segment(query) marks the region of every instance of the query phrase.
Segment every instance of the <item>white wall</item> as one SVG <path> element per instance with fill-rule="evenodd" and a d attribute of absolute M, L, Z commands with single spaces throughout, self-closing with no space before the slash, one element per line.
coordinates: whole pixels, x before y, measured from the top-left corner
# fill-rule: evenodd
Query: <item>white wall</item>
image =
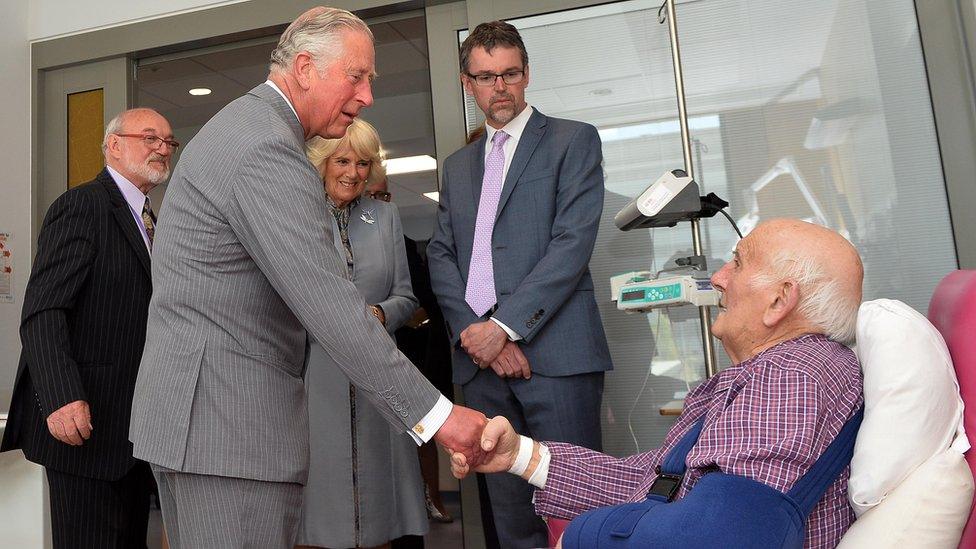
<path fill-rule="evenodd" d="M 7 411 L 15 375 L 20 346 L 18 332 L 19 318 L 30 260 L 30 165 L 29 161 L 30 135 L 29 57 L 28 36 L 29 7 L 25 1 L 1 0 L 3 15 L 0 19 L 0 68 L 0 89 L 4 90 L 4 107 L 0 110 L 0 172 L 0 232 L 11 233 L 10 245 L 13 255 L 13 287 L 16 300 L 12 303 L 0 303 L 0 414 Z"/>
<path fill-rule="evenodd" d="M 17 329 L 30 260 L 30 114 L 28 26 L 30 6 L 21 0 L 0 0 L 3 15 L 0 19 L 0 87 L 4 91 L 4 106 L 0 111 L 0 191 L 0 232 L 11 233 L 10 245 L 13 253 L 13 287 L 15 298 L 13 303 L 0 303 L 0 413 L 6 413 L 10 401 L 20 347 Z M 17 452 L 0 454 L 0 547 L 45 548 L 45 511 L 42 468 L 25 461 Z"/>
<path fill-rule="evenodd" d="M 67 35 L 149 19 L 211 7 L 242 2 L 248 0 L 169 0 L 165 2 L 110 0 L 31 0 L 28 36 L 29 40 L 38 40 Z M 0 3 L 13 3 L 21 0 L 0 0 Z"/>
<path fill-rule="evenodd" d="M 88 0 L 81 2 L 74 0 L 0 0 L 3 15 L 0 19 L 0 72 L 0 89 L 4 90 L 5 108 L 0 109 L 0 154 L 0 231 L 10 233 L 13 258 L 14 303 L 0 303 L 0 414 L 8 410 L 20 349 L 18 330 L 19 320 L 31 260 L 30 143 L 30 87 L 29 42 L 136 21 L 237 2 L 242 0 L 171 0 L 165 3 L 124 0 Z"/>

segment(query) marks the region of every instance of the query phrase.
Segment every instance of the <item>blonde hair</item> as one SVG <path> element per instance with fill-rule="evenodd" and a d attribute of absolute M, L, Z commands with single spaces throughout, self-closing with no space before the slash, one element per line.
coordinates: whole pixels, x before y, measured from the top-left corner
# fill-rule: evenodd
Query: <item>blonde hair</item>
<path fill-rule="evenodd" d="M 379 181 L 386 177 L 385 156 L 377 130 L 369 122 L 356 118 L 351 124 L 342 138 L 332 139 L 326 139 L 316 136 L 306 142 L 306 155 L 309 161 L 317 168 L 346 144 L 358 157 L 371 161 L 369 173 L 367 177 L 367 184 L 375 181 Z"/>
<path fill-rule="evenodd" d="M 320 71 L 329 66 L 342 54 L 342 34 L 351 31 L 363 33 L 372 40 L 373 36 L 367 25 L 351 12 L 340 9 L 320 6 L 306 11 L 293 21 L 283 33 L 276 48 L 272 52 L 270 62 L 270 72 L 282 71 L 290 67 L 296 55 L 303 51 L 309 52 L 315 61 L 315 65 Z"/>

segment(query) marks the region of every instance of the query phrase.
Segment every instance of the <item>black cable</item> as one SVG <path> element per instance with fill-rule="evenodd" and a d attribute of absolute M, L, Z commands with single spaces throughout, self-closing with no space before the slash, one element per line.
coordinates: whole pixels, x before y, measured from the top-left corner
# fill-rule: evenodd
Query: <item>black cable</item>
<path fill-rule="evenodd" d="M 721 213 L 727 218 L 732 225 L 735 231 L 738 235 L 740 239 L 744 238 L 741 232 L 736 223 L 727 212 L 723 209 L 717 211 Z"/>

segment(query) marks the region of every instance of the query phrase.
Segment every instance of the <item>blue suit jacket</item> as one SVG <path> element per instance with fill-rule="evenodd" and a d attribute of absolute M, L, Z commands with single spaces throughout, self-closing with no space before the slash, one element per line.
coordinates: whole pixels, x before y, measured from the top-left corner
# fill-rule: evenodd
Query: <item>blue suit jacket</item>
<path fill-rule="evenodd" d="M 559 376 L 610 370 L 612 366 L 588 267 L 600 220 L 604 196 L 601 143 L 596 129 L 586 123 L 547 117 L 534 110 L 519 141 L 501 193 L 492 236 L 492 251 L 497 308 L 493 316 L 524 338 L 519 343 L 535 374 Z M 445 159 L 436 227 L 427 250 L 433 288 L 444 314 L 453 347 L 454 383 L 464 384 L 471 379 L 478 369 L 459 345 L 460 333 L 471 324 L 480 321 L 464 299 L 484 169 L 485 135 Z"/>

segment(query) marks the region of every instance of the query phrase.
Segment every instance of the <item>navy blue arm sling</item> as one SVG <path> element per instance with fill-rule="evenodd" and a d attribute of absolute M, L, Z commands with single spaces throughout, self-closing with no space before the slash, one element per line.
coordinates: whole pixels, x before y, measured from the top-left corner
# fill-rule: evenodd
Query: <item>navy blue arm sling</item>
<path fill-rule="evenodd" d="M 563 536 L 563 549 L 681 548 L 803 549 L 807 517 L 832 483 L 850 462 L 863 413 L 862 408 L 850 419 L 812 467 L 786 494 L 750 478 L 718 472 L 705 474 L 683 499 L 674 501 L 686 469 L 686 457 L 699 438 L 704 420 L 699 420 L 667 455 L 658 472 L 658 476 L 644 501 L 595 509 L 579 516 L 570 523 Z"/>

